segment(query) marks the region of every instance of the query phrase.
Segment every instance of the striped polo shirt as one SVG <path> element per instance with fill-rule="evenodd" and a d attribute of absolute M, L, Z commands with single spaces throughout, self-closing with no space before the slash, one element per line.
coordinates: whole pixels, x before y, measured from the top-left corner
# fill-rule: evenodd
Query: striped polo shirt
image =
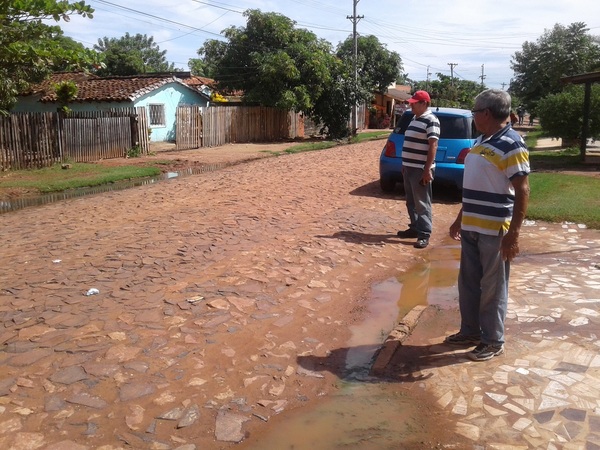
<path fill-rule="evenodd" d="M 462 229 L 495 236 L 504 235 L 509 227 L 512 216 L 515 197 L 515 190 L 510 181 L 514 176 L 528 175 L 530 171 L 528 150 L 521 136 L 510 126 L 507 126 L 485 140 L 482 135 L 477 140 L 465 160 L 465 164 L 463 184 L 463 200 Z"/>
<path fill-rule="evenodd" d="M 423 169 L 426 163 L 429 147 L 429 138 L 439 139 L 440 133 L 440 121 L 429 109 L 419 117 L 414 116 L 405 132 L 405 136 L 402 151 L 402 162 L 403 166 L 418 168 Z M 435 161 L 431 166 L 435 168 Z"/>

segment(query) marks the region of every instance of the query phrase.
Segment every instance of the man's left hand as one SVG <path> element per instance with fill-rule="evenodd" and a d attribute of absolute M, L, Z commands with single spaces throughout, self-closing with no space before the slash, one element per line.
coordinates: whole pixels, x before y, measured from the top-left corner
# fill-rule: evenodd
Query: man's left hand
<path fill-rule="evenodd" d="M 501 244 L 501 255 L 504 261 L 511 261 L 519 254 L 518 237 L 518 233 L 512 232 L 509 231 L 503 238 Z"/>

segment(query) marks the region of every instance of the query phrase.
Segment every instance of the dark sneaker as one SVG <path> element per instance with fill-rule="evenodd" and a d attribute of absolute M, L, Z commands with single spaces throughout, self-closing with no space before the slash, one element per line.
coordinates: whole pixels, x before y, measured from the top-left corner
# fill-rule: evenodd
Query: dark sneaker
<path fill-rule="evenodd" d="M 397 236 L 401 238 L 416 238 L 418 237 L 418 233 L 416 230 L 409 228 L 409 229 L 397 232 Z"/>
<path fill-rule="evenodd" d="M 493 357 L 504 353 L 504 345 L 492 345 L 480 343 L 477 347 L 470 352 L 467 353 L 467 355 L 471 360 L 476 361 L 486 361 L 492 359 Z"/>
<path fill-rule="evenodd" d="M 429 239 L 427 238 L 419 238 L 414 245 L 415 249 L 416 248 L 422 249 L 427 247 L 429 243 Z"/>
<path fill-rule="evenodd" d="M 444 340 L 444 343 L 455 345 L 463 345 L 467 346 L 476 345 L 480 344 L 480 336 L 475 336 L 463 335 L 458 333 L 447 336 Z"/>

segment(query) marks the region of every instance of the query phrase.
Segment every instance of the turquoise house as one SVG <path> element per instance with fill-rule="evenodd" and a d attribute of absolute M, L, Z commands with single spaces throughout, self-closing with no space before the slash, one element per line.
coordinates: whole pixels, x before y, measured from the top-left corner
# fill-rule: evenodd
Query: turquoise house
<path fill-rule="evenodd" d="M 185 83 L 190 80 L 189 73 L 152 74 L 121 77 L 99 77 L 89 74 L 79 73 L 58 73 L 41 83 L 33 86 L 26 94 L 20 96 L 18 102 L 10 112 L 55 112 L 59 107 L 53 85 L 62 81 L 73 81 L 77 86 L 77 97 L 67 105 L 72 111 L 89 111 L 108 110 L 117 108 L 146 107 L 151 142 L 175 141 L 176 113 L 179 105 L 196 105 L 200 107 L 209 107 L 210 95 L 206 86 L 200 86 Z"/>

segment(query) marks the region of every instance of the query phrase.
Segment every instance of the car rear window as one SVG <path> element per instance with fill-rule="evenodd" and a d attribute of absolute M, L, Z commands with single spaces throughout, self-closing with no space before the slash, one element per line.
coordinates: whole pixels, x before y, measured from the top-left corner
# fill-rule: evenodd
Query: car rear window
<path fill-rule="evenodd" d="M 474 126 L 474 122 L 471 117 L 458 116 L 438 115 L 436 114 L 440 122 L 440 139 L 474 139 L 478 134 Z M 394 129 L 394 133 L 403 135 L 412 119 L 413 115 L 412 113 L 404 113 L 401 117 L 397 127 Z"/>

